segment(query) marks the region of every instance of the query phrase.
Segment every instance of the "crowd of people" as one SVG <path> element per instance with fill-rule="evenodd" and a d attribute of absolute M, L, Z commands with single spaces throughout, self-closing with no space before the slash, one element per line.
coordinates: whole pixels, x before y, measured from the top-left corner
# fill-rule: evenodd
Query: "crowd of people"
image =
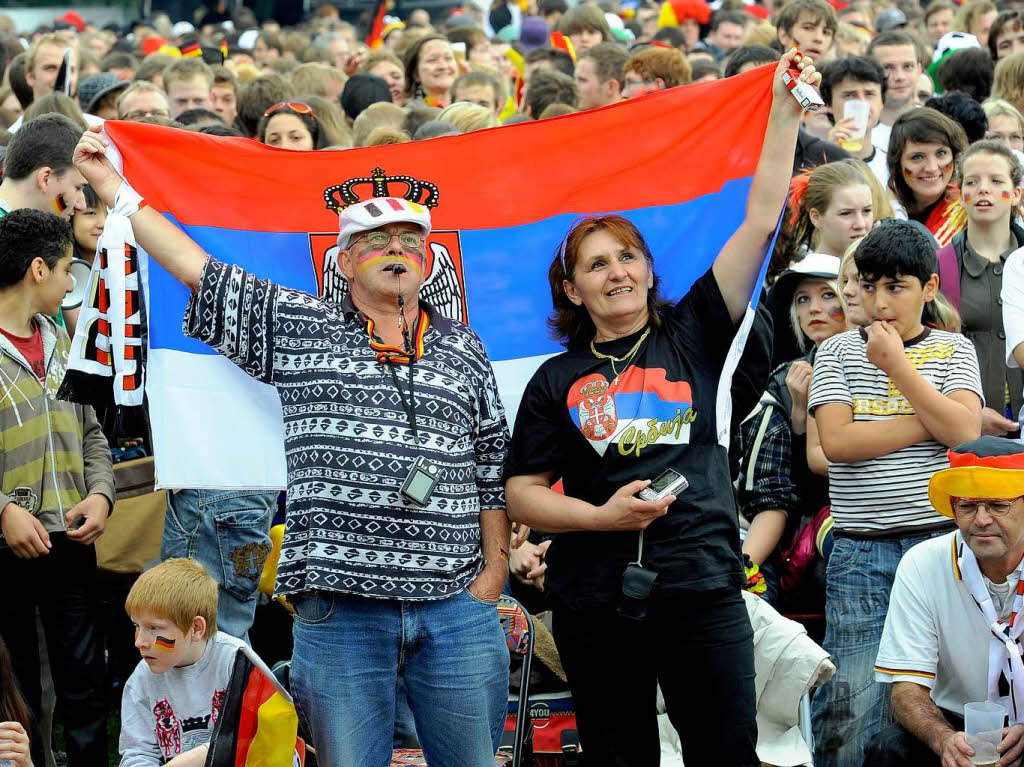
<path fill-rule="evenodd" d="M 1024 751 L 1024 444 L 1024 5 L 1018 0 L 870 0 L 665 1 L 498 0 L 347 21 L 327 2 L 306 18 L 260 18 L 243 4 L 98 28 L 74 10 L 33 31 L 0 19 L 0 574 L 11 587 L 0 621 L 0 764 L 42 767 L 51 748 L 72 767 L 112 764 L 107 725 L 117 715 L 120 765 L 204 765 L 237 648 L 282 632 L 287 679 L 311 760 L 325 767 L 389 765 L 393 746 L 419 745 L 432 766 L 491 766 L 506 723 L 510 660 L 496 605 L 509 592 L 534 612 L 548 611 L 587 764 L 648 767 L 660 759 L 659 696 L 689 765 L 759 765 L 751 600 L 824 622 L 820 638 L 837 671 L 811 698 L 814 766 L 1021 764 Z M 109 162 L 103 122 L 121 119 L 298 151 L 341 150 L 425 140 L 599 109 L 668 89 L 727 78 L 773 66 L 771 108 L 742 223 L 684 297 L 665 298 L 645 234 L 624 215 L 587 216 L 573 223 L 550 260 L 551 334 L 566 350 L 543 363 L 526 386 L 514 425 L 508 424 L 486 348 L 471 328 L 422 301 L 430 210 L 402 198 L 367 198 L 341 211 L 334 269 L 348 284 L 342 300 L 290 291 L 211 256 L 142 198 Z M 128 218 L 136 243 L 192 292 L 183 328 L 283 396 L 288 490 L 184 488 L 167 493 L 160 546 L 103 611 L 95 542 L 118 526 L 118 465 L 153 451 L 145 409 L 71 403 L 58 396 L 80 312 L 68 301 L 75 258 L 92 261 L 109 216 Z M 964 705 L 984 701 L 1006 708 L 996 753 L 965 734 Z M 717 403 L 754 287 L 761 293 L 731 387 L 732 419 Z M 805 111 L 784 82 L 792 74 L 821 94 L 822 109 Z M 658 440 L 628 451 L 622 436 L 633 421 L 658 429 Z M 267 562 L 276 563 L 276 602 L 257 595 Z M 59 733 L 51 730 L 44 700 L 51 684 Z M 636 126 L 687 136 L 686 114 L 673 126 Z M 608 151 L 629 152 L 629 136 L 613 136 Z"/>

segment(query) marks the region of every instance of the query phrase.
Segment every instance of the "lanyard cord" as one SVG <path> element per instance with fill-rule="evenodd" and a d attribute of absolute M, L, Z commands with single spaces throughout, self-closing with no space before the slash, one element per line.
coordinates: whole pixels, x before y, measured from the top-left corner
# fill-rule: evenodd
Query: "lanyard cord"
<path fill-rule="evenodd" d="M 416 423 L 415 404 L 414 381 L 413 373 L 414 359 L 410 359 L 408 367 L 409 371 L 409 401 L 407 402 L 405 397 L 393 364 L 390 361 L 386 363 L 408 419 L 415 444 L 418 448 L 418 436 Z"/>

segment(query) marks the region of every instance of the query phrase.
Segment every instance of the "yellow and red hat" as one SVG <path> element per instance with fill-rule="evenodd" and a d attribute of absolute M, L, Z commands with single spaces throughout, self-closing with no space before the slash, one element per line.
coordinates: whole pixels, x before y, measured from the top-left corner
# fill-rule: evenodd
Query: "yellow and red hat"
<path fill-rule="evenodd" d="M 952 498 L 1010 499 L 1024 496 L 1024 444 L 1015 440 L 990 436 L 984 436 L 978 439 L 955 447 L 947 452 L 951 468 L 938 471 L 931 478 L 928 489 L 930 502 L 939 513 L 950 518 L 954 518 Z"/>

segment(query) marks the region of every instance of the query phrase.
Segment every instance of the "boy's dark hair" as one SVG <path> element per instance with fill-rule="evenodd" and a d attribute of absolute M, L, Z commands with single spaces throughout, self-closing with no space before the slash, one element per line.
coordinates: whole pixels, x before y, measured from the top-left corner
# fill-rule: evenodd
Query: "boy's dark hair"
<path fill-rule="evenodd" d="M 882 33 L 877 36 L 870 42 L 867 53 L 868 57 L 872 57 L 875 50 L 880 47 L 893 46 L 909 46 L 914 49 L 915 55 L 922 64 L 920 47 L 909 33 L 899 30 L 891 30 Z"/>
<path fill-rule="evenodd" d="M 820 94 L 825 104 L 831 107 L 833 100 L 833 92 L 836 86 L 844 80 L 849 79 L 859 82 L 870 82 L 880 85 L 881 91 L 881 97 L 884 103 L 887 87 L 887 78 L 884 70 L 878 62 L 873 59 L 862 56 L 852 56 L 834 60 L 826 64 L 821 70 Z"/>
<path fill-rule="evenodd" d="M 995 62 L 998 58 L 998 37 L 1005 31 L 1017 32 L 1024 24 L 1024 11 L 1017 9 L 1008 9 L 1000 12 L 992 24 L 990 28 L 988 40 L 988 48 L 992 61 Z"/>
<path fill-rule="evenodd" d="M 566 51 L 549 47 L 539 47 L 527 52 L 524 57 L 524 64 L 531 64 L 543 60 L 550 61 L 555 69 L 571 77 L 574 73 L 575 66 L 572 58 Z"/>
<path fill-rule="evenodd" d="M 934 242 L 917 226 L 907 221 L 891 219 L 876 226 L 859 244 L 854 255 L 858 271 L 864 280 L 873 282 L 883 278 L 916 277 L 923 286 L 939 270 Z"/>
<path fill-rule="evenodd" d="M 538 3 L 538 10 L 541 16 L 547 16 L 554 13 L 560 13 L 565 14 L 568 10 L 568 3 L 564 0 L 540 0 Z"/>
<path fill-rule="evenodd" d="M 49 268 L 53 269 L 61 259 L 69 255 L 73 240 L 72 230 L 69 222 L 54 214 L 27 208 L 13 210 L 0 219 L 0 252 L 5 256 L 0 261 L 0 290 L 21 282 L 35 257 L 42 258 Z"/>
<path fill-rule="evenodd" d="M 728 78 L 740 73 L 741 69 L 745 66 L 752 63 L 758 65 L 777 62 L 781 57 L 779 52 L 765 45 L 750 44 L 752 45 L 743 45 L 734 50 L 726 59 L 724 68 L 723 77 Z"/>
<path fill-rule="evenodd" d="M 604 42 L 590 48 L 580 56 L 580 60 L 587 58 L 592 59 L 599 81 L 604 82 L 613 79 L 623 85 L 623 68 L 630 55 L 621 45 L 609 42 Z"/>
<path fill-rule="evenodd" d="M 954 91 L 931 97 L 924 106 L 932 108 L 946 115 L 958 123 L 963 128 L 969 143 L 983 139 L 988 127 L 988 119 L 981 105 L 968 94 L 961 91 Z"/>
<path fill-rule="evenodd" d="M 100 199 L 95 191 L 89 184 L 83 187 L 83 193 L 85 200 L 86 208 L 98 208 L 101 204 Z"/>
<path fill-rule="evenodd" d="M 101 71 L 110 71 L 110 69 L 130 69 L 134 71 L 139 65 L 139 61 L 132 54 L 118 51 L 114 51 L 105 55 L 101 62 Z"/>
<path fill-rule="evenodd" d="M 709 27 L 709 32 L 713 32 L 717 30 L 722 23 L 730 23 L 736 25 L 745 26 L 748 17 L 743 11 L 737 10 L 722 10 L 714 11 L 711 17 Z"/>
<path fill-rule="evenodd" d="M 226 124 L 222 116 L 213 110 L 201 108 L 195 108 L 184 111 L 176 117 L 177 121 L 184 125 L 189 127 L 202 122 L 213 120 L 222 124 Z"/>
<path fill-rule="evenodd" d="M 655 41 L 666 43 L 674 48 L 685 48 L 686 40 L 685 34 L 681 28 L 676 26 L 667 26 L 657 30 L 652 39 Z"/>
<path fill-rule="evenodd" d="M 225 137 L 244 137 L 240 131 L 233 127 L 222 124 L 212 124 L 199 128 L 197 132 L 209 135 Z"/>
<path fill-rule="evenodd" d="M 983 101 L 989 97 L 994 77 L 994 63 L 988 52 L 980 48 L 971 48 L 956 51 L 945 59 L 939 66 L 937 72 L 937 84 L 944 92 L 962 91 L 978 102 Z"/>
<path fill-rule="evenodd" d="M 15 181 L 22 180 L 39 168 L 48 167 L 59 174 L 71 168 L 74 149 L 82 135 L 83 130 L 68 118 L 62 115 L 52 113 L 43 115 L 23 124 L 10 140 L 4 161 L 3 176 Z"/>
<path fill-rule="evenodd" d="M 269 107 L 281 102 L 294 98 L 295 94 L 293 88 L 285 78 L 278 74 L 267 74 L 256 78 L 250 81 L 243 86 L 238 98 L 237 117 L 241 126 L 249 137 L 253 137 L 257 135 L 259 123 L 264 113 Z"/>
<path fill-rule="evenodd" d="M 824 0 L 794 0 L 780 10 L 775 19 L 776 30 L 784 31 L 792 37 L 792 30 L 800 20 L 801 15 L 807 15 L 815 24 L 823 21 L 826 31 L 834 35 L 838 22 L 835 11 L 831 5 Z"/>
<path fill-rule="evenodd" d="M 704 60 L 691 61 L 691 82 L 697 82 L 702 78 L 710 74 L 714 74 L 717 79 L 722 79 L 722 74 L 720 69 L 716 62 Z"/>
<path fill-rule="evenodd" d="M 523 101 L 524 110 L 536 119 L 551 104 L 559 102 L 568 104 L 575 108 L 578 103 L 579 93 L 574 81 L 571 77 L 565 74 L 551 70 L 542 70 L 533 73 Z"/>

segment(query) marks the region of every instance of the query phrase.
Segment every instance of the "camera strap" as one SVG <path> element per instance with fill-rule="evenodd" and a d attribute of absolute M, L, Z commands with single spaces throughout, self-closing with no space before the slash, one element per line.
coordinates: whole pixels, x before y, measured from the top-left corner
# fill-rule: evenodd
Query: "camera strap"
<path fill-rule="evenodd" d="M 386 363 L 399 396 L 403 410 L 406 414 L 415 443 L 418 447 L 418 436 L 416 422 L 415 405 L 414 378 L 413 374 L 414 360 L 410 359 L 408 366 L 409 372 L 409 401 L 407 402 L 396 372 L 393 363 L 389 361 Z"/>

